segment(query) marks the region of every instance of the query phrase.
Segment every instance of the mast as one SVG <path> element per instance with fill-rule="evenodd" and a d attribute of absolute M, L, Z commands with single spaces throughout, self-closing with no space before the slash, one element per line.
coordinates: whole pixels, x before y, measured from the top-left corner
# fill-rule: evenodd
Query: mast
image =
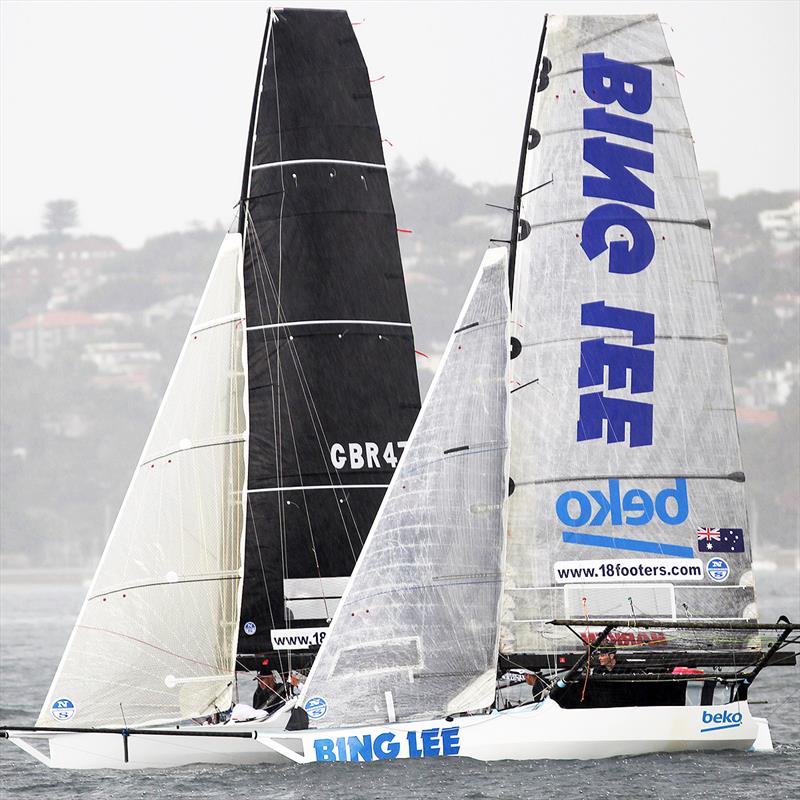
<path fill-rule="evenodd" d="M 262 41 L 254 90 L 246 146 L 238 219 L 238 232 L 244 237 L 246 217 L 245 206 L 248 200 L 251 177 L 251 169 L 255 130 L 258 112 L 260 93 L 263 77 L 266 50 L 271 28 L 272 16 L 272 8 L 267 9 L 267 20 Z"/>
<path fill-rule="evenodd" d="M 509 282 L 509 294 L 511 306 L 513 307 L 513 294 L 517 246 L 520 236 L 520 214 L 527 152 L 536 145 L 532 141 L 531 121 L 535 96 L 539 88 L 539 74 L 547 27 L 547 15 L 545 15 L 536 60 L 526 113 L 525 125 L 521 148 L 513 207 L 510 240 L 508 278 Z"/>

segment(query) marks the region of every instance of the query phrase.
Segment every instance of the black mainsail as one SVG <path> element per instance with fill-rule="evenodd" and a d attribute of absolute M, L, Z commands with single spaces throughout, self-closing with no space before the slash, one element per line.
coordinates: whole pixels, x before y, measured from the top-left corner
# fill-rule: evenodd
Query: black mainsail
<path fill-rule="evenodd" d="M 260 60 L 243 186 L 240 225 L 244 238 L 244 283 L 247 325 L 249 424 L 248 486 L 243 589 L 238 651 L 240 664 L 253 664 L 253 656 L 316 648 L 350 574 L 420 407 L 412 336 L 393 207 L 367 69 L 347 14 L 343 11 L 281 10 L 271 12 Z"/>

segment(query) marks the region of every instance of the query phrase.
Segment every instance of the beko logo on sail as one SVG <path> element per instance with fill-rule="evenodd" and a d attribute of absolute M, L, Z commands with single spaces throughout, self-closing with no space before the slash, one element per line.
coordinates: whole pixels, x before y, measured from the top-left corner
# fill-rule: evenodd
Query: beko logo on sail
<path fill-rule="evenodd" d="M 615 330 L 615 338 L 620 338 L 619 330 L 630 333 L 630 344 L 610 344 L 603 337 L 582 341 L 578 377 L 578 389 L 603 388 L 580 393 L 577 441 L 601 439 L 605 429 L 606 443 L 627 442 L 632 447 L 651 445 L 653 440 L 653 404 L 649 396 L 635 401 L 603 391 L 625 390 L 634 395 L 652 395 L 654 379 L 654 351 L 645 347 L 654 343 L 654 314 L 639 309 L 617 306 L 605 299 L 581 304 L 581 325 Z M 654 191 L 633 171 L 654 174 L 654 156 L 650 149 L 607 141 L 607 136 L 594 136 L 583 141 L 583 161 L 603 174 L 583 176 L 583 196 L 611 201 L 593 208 L 582 224 L 581 248 L 591 262 L 607 252 L 609 273 L 619 276 L 619 293 L 631 294 L 631 287 L 625 277 L 639 274 L 650 265 L 655 253 L 655 238 L 649 222 L 634 206 L 653 209 L 655 205 Z M 583 126 L 585 130 L 606 133 L 648 145 L 653 145 L 653 124 L 628 115 L 642 116 L 650 110 L 652 102 L 652 72 L 646 68 L 608 58 L 602 53 L 585 53 L 583 57 L 583 86 L 588 99 L 603 105 L 584 109 Z M 627 114 L 612 112 L 603 106 L 617 106 Z M 620 237 L 616 235 L 620 227 L 627 232 Z M 609 242 L 611 228 L 616 238 Z"/>
<path fill-rule="evenodd" d="M 600 490 L 590 490 L 586 492 L 575 490 L 565 491 L 556 499 L 556 512 L 559 519 L 565 526 L 576 527 L 609 525 L 613 526 L 628 525 L 636 526 L 648 524 L 656 516 L 667 525 L 679 525 L 687 519 L 689 510 L 686 482 L 684 478 L 676 478 L 674 487 L 662 488 L 653 498 L 645 489 L 633 488 L 621 493 L 619 479 L 609 479 L 607 494 Z"/>

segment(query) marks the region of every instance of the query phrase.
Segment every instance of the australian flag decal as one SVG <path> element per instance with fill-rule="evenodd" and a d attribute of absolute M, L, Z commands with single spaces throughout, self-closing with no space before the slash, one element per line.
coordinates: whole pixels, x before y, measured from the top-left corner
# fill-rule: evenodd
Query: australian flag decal
<path fill-rule="evenodd" d="M 698 542 L 698 551 L 703 552 L 743 553 L 745 550 L 743 529 L 719 528 L 697 527 L 696 531 Z"/>

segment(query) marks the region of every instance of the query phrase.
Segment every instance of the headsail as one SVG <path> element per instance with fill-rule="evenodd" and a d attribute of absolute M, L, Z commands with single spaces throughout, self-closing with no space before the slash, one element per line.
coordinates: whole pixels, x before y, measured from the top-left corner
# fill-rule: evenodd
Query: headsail
<path fill-rule="evenodd" d="M 466 302 L 404 454 L 306 686 L 303 701 L 315 698 L 311 715 L 316 727 L 404 719 L 426 718 L 489 706 L 494 700 L 498 620 L 505 532 L 505 500 L 508 492 L 506 431 L 508 340 L 507 250 L 496 248 L 488 252 Z"/>
<path fill-rule="evenodd" d="M 241 663 L 253 663 L 253 656 L 316 648 L 354 565 L 420 407 L 413 343 L 393 207 L 367 70 L 348 16 L 344 11 L 282 9 L 271 13 L 260 66 L 242 200 L 250 420 L 248 502 L 244 588 L 238 647 Z"/>
<path fill-rule="evenodd" d="M 247 433 L 243 355 L 243 299 L 241 279 L 241 237 L 236 233 L 226 235 L 154 424 L 76 624 L 37 722 L 42 727 L 63 722 L 86 727 L 141 725 L 203 715 L 230 707 L 241 574 L 241 542 L 245 477 L 244 443 Z"/>
<path fill-rule="evenodd" d="M 517 487 L 509 507 L 509 537 L 501 653 L 543 654 L 580 645 L 572 635 L 555 644 L 549 618 L 755 619 L 755 609 L 742 472 L 725 335 L 708 219 L 701 192 L 691 135 L 661 25 L 656 16 L 594 17 L 548 17 L 527 142 L 516 258 L 512 336 L 519 340 L 511 370 L 515 382 L 537 384 L 512 396 L 511 477 Z M 716 648 L 706 634 L 661 634 L 663 647 L 684 650 Z M 723 647 L 742 647 L 737 639 Z"/>

